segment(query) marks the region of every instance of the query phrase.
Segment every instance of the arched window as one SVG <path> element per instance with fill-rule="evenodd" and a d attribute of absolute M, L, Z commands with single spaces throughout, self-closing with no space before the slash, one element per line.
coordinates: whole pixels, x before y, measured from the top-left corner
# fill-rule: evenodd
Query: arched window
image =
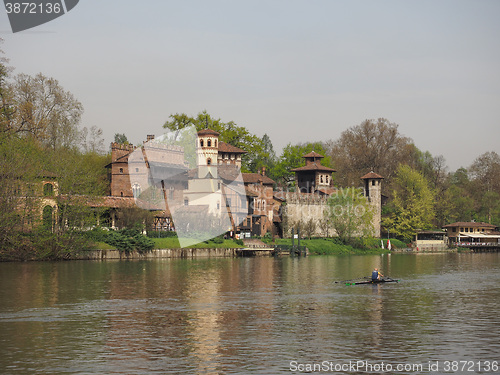
<path fill-rule="evenodd" d="M 120 167 L 119 172 L 121 174 L 124 172 L 122 167 L 121 169 Z"/>
<path fill-rule="evenodd" d="M 262 202 L 262 210 L 264 210 L 265 212 L 266 206 L 266 202 L 264 199 Z"/>
<path fill-rule="evenodd" d="M 323 175 L 320 175 L 320 183 L 323 183 Z"/>
<path fill-rule="evenodd" d="M 132 187 L 132 190 L 134 198 L 138 198 L 140 196 L 141 192 L 141 188 L 139 184 L 138 183 L 134 183 Z"/>
<path fill-rule="evenodd" d="M 207 142 L 207 146 L 210 147 L 211 147 L 211 142 L 210 138 Z"/>
<path fill-rule="evenodd" d="M 211 165 L 212 161 L 211 158 L 208 158 L 207 161 L 207 165 Z"/>
<path fill-rule="evenodd" d="M 46 196 L 53 196 L 54 192 L 53 185 L 50 183 L 45 183 L 43 187 L 43 195 Z"/>
<path fill-rule="evenodd" d="M 123 197 L 124 196 L 123 192 L 120 192 L 120 196 Z"/>
<path fill-rule="evenodd" d="M 215 142 L 215 145 L 213 146 L 217 147 L 217 140 L 213 141 Z"/>
<path fill-rule="evenodd" d="M 204 141 L 202 138 L 200 141 L 200 146 L 203 147 L 204 147 Z"/>
<path fill-rule="evenodd" d="M 50 206 L 48 205 L 44 207 L 43 212 L 43 225 L 45 229 L 52 230 L 53 220 L 53 208 Z"/>

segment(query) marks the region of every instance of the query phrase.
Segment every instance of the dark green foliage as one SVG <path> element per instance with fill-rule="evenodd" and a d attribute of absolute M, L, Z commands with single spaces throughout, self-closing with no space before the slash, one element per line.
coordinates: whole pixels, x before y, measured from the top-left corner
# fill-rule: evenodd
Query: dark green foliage
<path fill-rule="evenodd" d="M 143 235 L 139 230 L 133 229 L 124 229 L 117 231 L 111 230 L 109 231 L 97 228 L 87 232 L 84 232 L 84 235 L 96 242 L 103 242 L 115 247 L 119 250 L 128 253 L 135 251 L 142 254 L 152 250 L 154 247 L 154 242 L 148 237 Z"/>
<path fill-rule="evenodd" d="M 166 238 L 177 237 L 177 233 L 174 231 L 149 231 L 148 230 L 147 235 L 149 238 Z"/>

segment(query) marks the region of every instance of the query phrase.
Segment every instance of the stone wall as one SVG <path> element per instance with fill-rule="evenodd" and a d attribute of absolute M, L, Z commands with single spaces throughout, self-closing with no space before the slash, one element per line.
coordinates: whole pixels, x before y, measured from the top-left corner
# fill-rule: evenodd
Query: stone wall
<path fill-rule="evenodd" d="M 73 259 L 88 260 L 104 260 L 149 259 L 172 258 L 191 258 L 222 257 L 233 257 L 237 255 L 238 248 L 176 248 L 174 249 L 155 249 L 150 252 L 144 254 L 140 254 L 134 251 L 133 253 L 126 254 L 117 250 L 90 250 Z"/>

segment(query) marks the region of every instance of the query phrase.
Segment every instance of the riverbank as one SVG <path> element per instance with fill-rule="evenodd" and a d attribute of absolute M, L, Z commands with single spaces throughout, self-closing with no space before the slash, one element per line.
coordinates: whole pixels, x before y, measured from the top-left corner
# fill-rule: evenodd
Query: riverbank
<path fill-rule="evenodd" d="M 65 253 L 59 257 L 51 256 L 45 258 L 36 254 L 28 254 L 24 257 L 15 259 L 4 254 L 0 261 L 13 261 L 76 260 L 87 259 L 100 260 L 123 259 L 147 259 L 170 258 L 227 257 L 241 256 L 241 250 L 244 246 L 242 240 L 236 240 L 216 238 L 196 244 L 187 248 L 181 248 L 176 237 L 168 237 L 166 238 L 149 238 L 154 244 L 152 250 L 140 251 L 120 248 L 104 242 L 95 241 L 93 247 L 86 250 L 77 250 Z M 380 244 L 380 239 L 367 239 L 358 241 L 365 248 L 342 244 L 335 238 L 314 238 L 312 239 L 302 239 L 299 245 L 307 247 L 310 255 L 372 255 L 388 253 L 390 250 L 374 247 Z M 271 247 L 275 245 L 292 245 L 291 239 L 276 239 L 272 241 L 268 239 L 261 239 Z M 399 241 L 390 239 L 395 248 L 405 246 Z M 297 239 L 293 242 L 297 246 Z"/>

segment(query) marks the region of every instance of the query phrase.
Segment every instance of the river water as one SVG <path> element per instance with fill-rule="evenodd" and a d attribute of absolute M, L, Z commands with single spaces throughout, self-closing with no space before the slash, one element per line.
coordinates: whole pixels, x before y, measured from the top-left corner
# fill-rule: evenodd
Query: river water
<path fill-rule="evenodd" d="M 376 256 L 328 256 L 301 258 L 251 258 L 173 259 L 142 261 L 81 261 L 50 263 L 0 263 L 0 374 L 235 374 L 324 373 L 347 374 L 469 374 L 473 373 L 500 374 L 500 356 L 500 254 L 454 254 L 395 254 Z M 339 281 L 367 275 L 377 266 L 386 274 L 398 279 L 399 283 L 347 286 Z"/>

